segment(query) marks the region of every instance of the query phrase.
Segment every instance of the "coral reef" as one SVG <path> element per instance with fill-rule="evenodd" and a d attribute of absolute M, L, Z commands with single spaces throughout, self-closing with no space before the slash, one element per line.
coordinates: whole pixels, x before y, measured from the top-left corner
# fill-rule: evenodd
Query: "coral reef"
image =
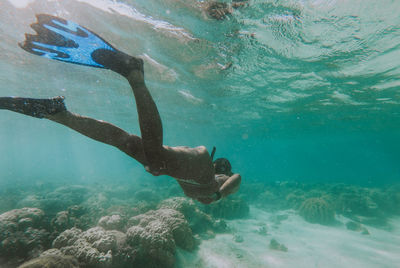
<path fill-rule="evenodd" d="M 137 249 L 136 262 L 139 267 L 173 267 L 175 262 L 174 254 L 175 252 L 175 243 L 171 232 L 164 227 L 166 226 L 158 221 L 156 222 L 152 222 L 148 225 L 146 227 L 136 226 L 129 228 L 127 233 L 128 239 L 128 243 Z"/>
<path fill-rule="evenodd" d="M 98 192 L 86 200 L 83 204 L 88 210 L 88 214 L 94 222 L 98 222 L 102 216 L 107 216 L 118 215 L 125 220 L 130 217 L 144 213 L 152 209 L 155 209 L 158 203 L 148 202 L 144 200 L 136 201 L 136 199 L 131 197 L 131 198 L 124 200 L 119 198 L 123 198 L 123 196 L 118 198 L 117 194 L 114 191 L 110 193 Z"/>
<path fill-rule="evenodd" d="M 306 192 L 300 189 L 297 189 L 292 192 L 286 195 L 285 199 L 286 207 L 289 208 L 298 209 L 307 197 L 306 196 Z"/>
<path fill-rule="evenodd" d="M 126 261 L 134 259 L 130 254 L 130 253 L 134 254 L 126 244 L 126 236 L 124 233 L 117 231 L 107 231 L 100 227 L 95 227 L 83 232 L 83 231 L 77 228 L 68 229 L 59 235 L 53 242 L 53 247 L 57 249 L 66 256 L 74 256 L 82 265 L 82 267 L 123 267 L 129 263 Z"/>
<path fill-rule="evenodd" d="M 393 186 L 395 187 L 390 187 L 380 196 L 381 198 L 376 202 L 382 205 L 380 207 L 384 207 L 387 212 L 390 213 L 397 215 L 400 215 L 400 186 Z"/>
<path fill-rule="evenodd" d="M 23 194 L 23 190 L 19 189 L 16 187 L 8 188 L 10 187 L 0 187 L 0 214 L 16 208 L 18 207 L 17 205 L 19 201 L 22 198 Z M 32 206 L 35 207 L 37 206 Z"/>
<path fill-rule="evenodd" d="M 258 201 L 261 207 L 274 210 L 278 210 L 283 208 L 286 206 L 284 205 L 286 204 L 282 203 L 282 199 L 280 195 L 279 194 L 274 192 L 271 190 L 267 190 L 265 191 L 259 195 Z"/>
<path fill-rule="evenodd" d="M 75 227 L 86 230 L 94 224 L 93 220 L 87 213 L 87 209 L 81 206 L 75 205 L 70 207 L 65 211 L 59 211 L 51 221 L 51 227 L 53 232 L 57 235 L 63 231 L 70 228 Z"/>
<path fill-rule="evenodd" d="M 131 218 L 128 223 L 130 227 L 127 232 L 127 243 L 136 250 L 136 262 L 143 267 L 173 267 L 175 262 L 175 245 L 189 251 L 194 249 L 195 243 L 190 227 L 183 214 L 178 211 L 173 209 L 163 208 L 164 209 L 153 210 L 146 213 Z"/>
<path fill-rule="evenodd" d="M 66 209 L 71 206 L 80 204 L 87 198 L 89 191 L 86 187 L 77 185 L 70 186 L 66 186 L 60 187 L 51 192 L 40 194 L 33 194 L 29 195 L 18 203 L 18 207 L 37 207 L 41 209 L 46 212 L 46 214 L 54 215 L 58 212 Z"/>
<path fill-rule="evenodd" d="M 352 220 L 360 223 L 382 228 L 390 228 L 388 218 L 394 215 L 400 215 L 400 186 L 392 185 L 385 188 L 380 188 L 364 187 L 339 183 L 335 184 L 309 184 L 294 182 L 273 182 L 264 184 L 256 183 L 247 185 L 245 192 L 242 188 L 241 194 L 246 196 L 246 200 L 252 200 L 255 206 L 273 211 L 285 209 L 294 209 L 300 211 L 303 204 L 307 199 L 314 198 L 320 198 L 327 202 L 333 211 L 337 214 L 341 214 Z"/>
<path fill-rule="evenodd" d="M 356 192 L 347 192 L 339 195 L 338 206 L 337 210 L 344 214 L 350 214 L 364 216 L 377 216 L 380 212 L 377 205 L 371 198 L 368 194 Z"/>
<path fill-rule="evenodd" d="M 146 227 L 153 223 L 163 225 L 166 230 L 171 233 L 176 244 L 178 246 L 186 250 L 194 250 L 194 242 L 191 230 L 188 223 L 183 214 L 176 210 L 172 209 L 163 209 L 153 210 L 143 214 L 130 218 L 128 224 L 129 226 L 145 228 L 146 231 L 152 230 Z M 128 231 L 129 234 L 129 228 Z"/>
<path fill-rule="evenodd" d="M 273 211 L 281 210 L 286 209 L 293 208 L 297 209 L 303 201 L 307 198 L 305 195 L 306 191 L 303 185 L 296 182 L 276 182 L 272 183 L 268 183 L 262 184 L 258 183 L 254 184 L 255 189 L 249 192 L 253 195 L 249 196 L 250 200 L 256 200 L 256 206 Z"/>
<path fill-rule="evenodd" d="M 134 198 L 138 201 L 142 201 L 144 200 L 148 202 L 152 202 L 156 203 L 160 201 L 161 197 L 154 192 L 154 191 L 147 189 L 137 191 L 134 195 Z"/>
<path fill-rule="evenodd" d="M 200 235 L 207 234 L 207 237 L 213 237 L 215 236 L 214 232 L 228 232 L 228 227 L 224 220 L 219 219 L 215 219 L 210 215 L 201 210 L 192 199 L 187 198 L 183 197 L 174 197 L 165 200 L 160 203 L 159 208 L 168 208 L 177 210 L 183 214 L 189 223 L 189 225 L 193 233 Z"/>
<path fill-rule="evenodd" d="M 317 223 L 326 225 L 334 222 L 335 216 L 334 210 L 331 205 L 328 204 L 324 199 L 320 198 L 309 198 L 304 201 L 300 207 L 299 212 L 302 217 L 306 220 L 311 223 Z"/>
<path fill-rule="evenodd" d="M 125 219 L 119 215 L 117 214 L 113 214 L 115 215 L 105 216 L 104 216 L 99 220 L 98 225 L 102 227 L 107 230 L 116 230 L 123 231 L 125 224 Z"/>
<path fill-rule="evenodd" d="M 164 208 L 164 209 L 153 210 L 130 218 L 127 224 L 128 228 L 126 234 L 114 229 L 124 230 L 125 221 L 121 216 L 116 214 L 102 217 L 98 224 L 105 227 L 109 230 L 99 226 L 83 231 L 75 227 L 64 231 L 53 241 L 53 247 L 57 249 L 63 254 L 69 256 L 74 256 L 82 265 L 82 267 L 152 267 L 173 267 L 175 262 L 175 247 L 178 246 L 186 250 L 193 250 L 196 245 L 190 227 L 183 214 L 176 210 Z"/>
<path fill-rule="evenodd" d="M 232 219 L 244 218 L 248 216 L 249 212 L 249 207 L 247 203 L 243 199 L 235 197 L 229 197 L 221 200 L 221 201 L 213 203 L 209 205 L 204 205 L 203 208 L 205 212 L 211 214 L 212 216 L 217 218 Z"/>
<path fill-rule="evenodd" d="M 74 258 L 70 256 L 56 255 L 44 255 L 46 256 L 41 256 L 24 263 L 17 268 L 79 268 L 79 264 L 78 261 Z"/>
<path fill-rule="evenodd" d="M 15 209 L 7 212 L 0 215 L 0 257 L 6 259 L 10 262 L 16 259 L 22 259 L 22 260 L 38 256 L 50 243 L 50 233 L 46 230 L 47 224 L 43 211 L 37 208 L 23 208 L 21 209 Z"/>
<path fill-rule="evenodd" d="M 198 208 L 192 199 L 190 199 L 183 197 L 174 197 L 165 200 L 160 203 L 159 208 L 163 209 L 167 208 L 176 210 L 182 213 L 189 222 L 189 225 L 194 234 L 199 234 L 213 229 L 213 219 Z"/>
<path fill-rule="evenodd" d="M 340 184 L 304 184 L 292 182 L 250 183 L 242 187 L 240 196 L 233 196 L 206 206 L 185 197 L 174 197 L 163 200 L 172 190 L 181 192 L 181 188 L 171 188 L 166 183 L 161 193 L 139 187 L 109 187 L 102 185 L 90 186 L 47 187 L 15 190 L 12 194 L 12 199 L 1 208 L 20 206 L 29 204 L 39 208 L 25 208 L 12 210 L 0 215 L 0 267 L 15 267 L 25 261 L 21 267 L 80 267 L 84 268 L 135 267 L 174 267 L 177 247 L 187 251 L 193 251 L 199 243 L 199 239 L 209 239 L 219 232 L 231 232 L 225 220 L 246 217 L 249 213 L 248 202 L 267 210 L 294 209 L 307 221 L 327 225 L 335 222 L 335 213 L 343 215 L 350 221 L 345 224 L 347 229 L 368 235 L 369 231 L 365 226 L 372 225 L 385 228 L 390 224 L 389 217 L 393 215 L 400 215 L 400 187 L 372 188 Z M 295 212 L 274 213 L 267 221 L 271 231 Z M 267 225 L 263 222 L 252 231 L 262 235 L 268 235 Z M 285 246 L 272 239 L 269 246 L 275 250 L 288 251 Z M 233 241 L 239 243 L 243 242 L 243 236 L 233 234 Z"/>

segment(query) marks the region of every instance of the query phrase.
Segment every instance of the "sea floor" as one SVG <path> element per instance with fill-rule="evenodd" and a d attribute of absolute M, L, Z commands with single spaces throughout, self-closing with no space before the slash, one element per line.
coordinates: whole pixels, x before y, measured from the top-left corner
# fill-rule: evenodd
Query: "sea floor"
<path fill-rule="evenodd" d="M 249 219 L 231 220 L 226 222 L 233 232 L 228 234 L 217 234 L 214 238 L 202 241 L 198 250 L 194 253 L 188 253 L 182 250 L 178 250 L 178 267 L 236 268 L 284 267 L 309 268 L 314 267 L 331 268 L 391 268 L 400 267 L 400 217 L 391 218 L 390 223 L 393 229 L 389 231 L 366 226 L 370 234 L 362 234 L 361 232 L 348 230 L 344 224 L 350 220 L 340 215 L 336 215 L 336 224 L 329 226 L 308 223 L 293 210 L 289 210 L 277 212 L 268 212 L 251 206 Z M 273 239 L 286 246 L 287 251 L 274 250 L 270 248 L 270 241 Z"/>
<path fill-rule="evenodd" d="M 151 267 L 206 268 L 265 268 L 269 267 L 276 268 L 400 268 L 400 213 L 397 208 L 400 201 L 400 187 L 368 188 L 351 185 L 307 185 L 287 182 L 244 185 L 239 194 L 206 206 L 182 196 L 182 192 L 178 185 L 158 182 L 157 187 L 147 182 L 145 186 L 138 182 L 127 185 L 46 185 L 34 187 L 18 187 L 0 190 L 0 267 L 14 268 L 22 263 L 51 253 L 55 256 L 55 250 L 64 257 L 69 256 L 80 263 L 80 267 Z M 57 243 L 69 234 L 78 239 L 64 244 Z M 97 241 L 110 241 L 115 241 L 104 245 Z M 307 222 L 317 220 L 327 225 Z M 164 248 L 158 243 L 169 242 Z M 94 234 L 98 235 L 96 239 L 89 238 Z M 181 232 L 175 236 L 175 230 Z M 163 236 L 159 237 L 161 228 Z M 160 252 L 152 250 L 161 248 Z"/>

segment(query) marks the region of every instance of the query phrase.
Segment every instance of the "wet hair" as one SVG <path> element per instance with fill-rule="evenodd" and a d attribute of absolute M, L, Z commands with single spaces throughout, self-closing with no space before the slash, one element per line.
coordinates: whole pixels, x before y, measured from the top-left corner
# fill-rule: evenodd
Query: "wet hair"
<path fill-rule="evenodd" d="M 232 168 L 230 163 L 228 159 L 224 158 L 218 158 L 213 162 L 215 166 L 215 174 L 220 174 L 231 175 L 232 171 L 231 170 Z"/>

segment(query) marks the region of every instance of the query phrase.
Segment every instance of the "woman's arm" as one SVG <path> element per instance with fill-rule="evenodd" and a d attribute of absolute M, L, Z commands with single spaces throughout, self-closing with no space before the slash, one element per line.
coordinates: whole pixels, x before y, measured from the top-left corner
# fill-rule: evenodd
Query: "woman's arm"
<path fill-rule="evenodd" d="M 234 174 L 226 180 L 222 185 L 219 190 L 221 197 L 225 197 L 238 191 L 239 188 L 241 183 L 241 178 L 240 174 Z"/>

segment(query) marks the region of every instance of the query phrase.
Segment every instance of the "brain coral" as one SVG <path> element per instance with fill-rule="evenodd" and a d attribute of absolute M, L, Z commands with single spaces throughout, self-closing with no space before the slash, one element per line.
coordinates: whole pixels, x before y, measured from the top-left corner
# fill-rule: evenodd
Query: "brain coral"
<path fill-rule="evenodd" d="M 324 199 L 320 198 L 307 198 L 301 205 L 299 211 L 301 216 L 307 221 L 311 223 L 317 223 L 326 225 L 331 223 L 334 221 L 335 215 L 334 210 L 331 205 L 328 204 Z"/>

